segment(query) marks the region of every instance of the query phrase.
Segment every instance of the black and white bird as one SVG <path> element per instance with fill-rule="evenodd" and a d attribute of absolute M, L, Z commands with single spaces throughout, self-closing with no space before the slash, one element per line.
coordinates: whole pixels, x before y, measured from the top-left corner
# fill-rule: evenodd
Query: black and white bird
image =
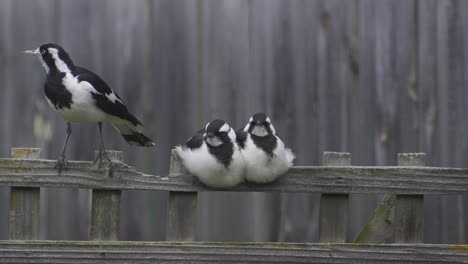
<path fill-rule="evenodd" d="M 273 181 L 282 175 L 286 173 L 293 163 L 295 156 L 289 148 L 286 148 L 283 142 L 277 135 L 270 118 L 263 113 L 257 113 L 252 116 L 243 130 L 237 131 L 237 142 L 241 148 L 241 152 L 246 164 L 245 180 L 257 183 L 268 183 Z"/>
<path fill-rule="evenodd" d="M 181 160 L 184 166 L 191 174 L 196 176 L 201 182 L 210 187 L 217 188 L 228 188 L 236 186 L 243 181 L 243 177 L 245 165 L 243 158 L 239 151 L 239 147 L 236 143 L 236 133 L 224 120 L 215 120 L 208 123 L 205 128 L 199 131 L 193 136 L 182 146 L 177 146 L 176 149 Z"/>
<path fill-rule="evenodd" d="M 33 50 L 24 51 L 25 54 L 34 55 L 40 60 L 47 73 L 44 88 L 46 98 L 49 104 L 67 123 L 67 135 L 64 147 L 62 153 L 57 162 L 57 167 L 60 172 L 65 165 L 65 152 L 71 132 L 71 123 L 90 122 L 97 122 L 99 130 L 101 142 L 98 155 L 95 161 L 99 161 L 98 166 L 100 168 L 103 158 L 110 160 L 105 153 L 105 148 L 102 133 L 102 122 L 110 122 L 120 133 L 130 145 L 150 147 L 156 144 L 141 132 L 141 122 L 130 113 L 120 97 L 96 74 L 84 68 L 75 65 L 68 54 L 63 48 L 56 44 L 45 44 Z"/>

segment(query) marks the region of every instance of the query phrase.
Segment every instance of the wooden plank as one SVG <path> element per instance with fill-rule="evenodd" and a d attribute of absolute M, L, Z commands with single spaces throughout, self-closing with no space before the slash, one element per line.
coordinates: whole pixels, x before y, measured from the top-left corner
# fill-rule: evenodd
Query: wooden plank
<path fill-rule="evenodd" d="M 330 193 L 326 194 L 322 194 L 320 202 L 319 237 L 319 241 L 327 243 L 336 242 L 340 243 L 346 241 L 348 222 L 348 194 L 333 194 Z M 336 152 L 325 152 L 323 158 L 323 164 L 327 166 L 351 166 L 351 157 L 350 153 Z"/>
<path fill-rule="evenodd" d="M 360 263 L 364 264 L 423 263 L 467 263 L 468 255 L 467 245 L 408 245 L 336 244 L 282 243 L 244 243 L 188 242 L 170 242 L 92 241 L 0 241 L 0 257 L 3 263 L 84 263 L 88 264 L 95 263 L 216 263 Z"/>
<path fill-rule="evenodd" d="M 464 194 L 468 192 L 468 168 L 418 167 L 372 166 L 332 167 L 322 166 L 300 166 L 292 167 L 287 174 L 270 184 L 258 185 L 246 183 L 231 189 L 213 189 L 193 181 L 193 176 L 186 174 L 171 174 L 165 177 L 145 174 L 138 172 L 134 168 L 120 162 L 113 162 L 111 166 L 105 165 L 99 170 L 91 162 L 79 161 L 68 161 L 66 170 L 59 176 L 54 166 L 56 161 L 49 160 L 0 159 L 0 185 L 27 187 L 44 187 L 106 189 L 181 191 L 193 192 L 198 191 L 207 191 L 264 192 L 268 191 L 293 192 L 348 193 L 375 193 L 414 194 Z"/>
<path fill-rule="evenodd" d="M 9 239 L 39 239 L 40 208 L 40 188 L 36 187 L 11 187 L 10 200 Z M 39 158 L 40 152 L 40 148 L 13 148 L 11 156 L 14 158 L 31 159 L 35 159 Z"/>
<path fill-rule="evenodd" d="M 419 195 L 386 195 L 381 203 L 377 207 L 369 219 L 368 223 L 363 227 L 354 241 L 356 243 L 390 243 L 397 242 L 401 243 L 412 242 L 422 242 L 422 211 L 423 213 L 422 201 L 423 197 Z M 404 153 L 398 155 L 398 164 L 401 166 L 424 166 L 425 162 L 425 153 Z"/>
<path fill-rule="evenodd" d="M 171 241 L 195 241 L 197 221 L 197 192 L 179 192 L 171 191 L 169 194 L 169 202 L 166 226 L 166 240 Z M 172 151 L 170 169 L 170 173 L 184 173 L 184 168 L 179 157 L 173 149 Z"/>
<path fill-rule="evenodd" d="M 92 194 L 91 220 L 90 235 L 90 240 L 119 240 L 120 220 L 120 214 L 121 190 L 93 189 Z M 123 153 L 120 151 L 107 150 L 106 153 L 111 160 L 121 162 L 123 161 Z"/>
<path fill-rule="evenodd" d="M 361 230 L 353 242 L 356 243 L 367 243 L 384 244 L 388 244 L 394 242 L 394 212 L 396 197 L 395 195 L 386 195 L 382 201 L 377 207 L 369 219 L 367 223 Z"/>
<path fill-rule="evenodd" d="M 394 242 L 399 243 L 420 243 L 423 239 L 423 207 L 424 195 L 396 195 L 395 212 L 395 233 Z M 425 153 L 403 153 L 398 155 L 398 164 L 401 166 L 425 166 Z"/>

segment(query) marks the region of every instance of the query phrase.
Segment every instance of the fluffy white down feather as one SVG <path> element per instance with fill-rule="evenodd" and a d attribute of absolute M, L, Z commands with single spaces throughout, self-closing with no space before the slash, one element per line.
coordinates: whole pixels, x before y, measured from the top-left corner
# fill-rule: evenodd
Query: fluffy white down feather
<path fill-rule="evenodd" d="M 202 147 L 195 149 L 186 148 L 179 146 L 176 147 L 177 152 L 182 161 L 182 162 L 185 167 L 191 174 L 196 176 L 201 182 L 210 187 L 217 188 L 230 188 L 242 183 L 245 167 L 245 162 L 236 144 L 233 145 L 234 147 L 233 159 L 227 169 L 224 165 L 217 161 L 215 157 L 209 153 L 208 148 L 205 142 L 203 142 Z"/>
<path fill-rule="evenodd" d="M 246 165 L 246 173 L 245 177 L 247 181 L 258 183 L 268 183 L 276 180 L 279 176 L 284 175 L 293 164 L 295 156 L 289 148 L 285 148 L 283 141 L 277 136 L 277 146 L 273 153 L 275 154 L 271 157 L 261 149 L 257 147 L 251 138 L 250 134 L 248 134 L 245 144 L 245 148 L 241 152 L 244 158 Z"/>

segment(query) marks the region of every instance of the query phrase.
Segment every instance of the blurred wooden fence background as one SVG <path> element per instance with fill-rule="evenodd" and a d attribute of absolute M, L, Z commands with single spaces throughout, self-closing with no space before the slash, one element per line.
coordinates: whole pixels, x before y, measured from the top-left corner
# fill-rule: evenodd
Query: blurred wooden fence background
<path fill-rule="evenodd" d="M 0 157 L 8 157 L 11 147 L 42 147 L 45 157 L 52 159 L 57 157 L 65 135 L 65 125 L 48 107 L 43 97 L 42 82 L 46 74 L 40 64 L 19 52 L 47 42 L 59 43 L 68 50 L 75 62 L 97 72 L 118 92 L 135 115 L 142 119 L 148 133 L 159 143 L 155 149 L 131 149 L 110 126 L 105 127 L 107 148 L 125 151 L 125 162 L 149 173 L 167 174 L 171 147 L 185 140 L 208 120 L 217 117 L 226 119 L 235 127 L 242 127 L 252 112 L 266 111 L 275 122 L 278 131 L 296 152 L 298 165 L 318 165 L 324 150 L 353 152 L 353 165 L 396 165 L 397 152 L 427 152 L 427 166 L 468 167 L 468 142 L 466 132 L 468 125 L 468 2 L 461 0 L 221 0 L 35 0 L 0 0 Z M 205 240 L 314 242 L 318 240 L 318 223 L 312 221 L 319 213 L 318 194 L 207 193 L 201 195 L 201 238 Z M 87 239 L 89 224 L 89 191 L 49 189 L 41 194 L 41 213 L 54 220 L 42 224 L 40 237 L 50 239 Z M 159 240 L 164 238 L 167 193 L 124 191 L 122 201 L 121 240 Z M 467 196 L 435 196 L 427 195 L 425 201 L 424 237 L 426 243 L 467 243 Z M 90 160 L 97 145 L 95 124 L 74 126 L 68 158 Z M 350 238 L 355 236 L 382 197 L 377 195 L 350 195 Z M 8 237 L 8 190 L 2 189 L 0 196 L 0 240 Z"/>

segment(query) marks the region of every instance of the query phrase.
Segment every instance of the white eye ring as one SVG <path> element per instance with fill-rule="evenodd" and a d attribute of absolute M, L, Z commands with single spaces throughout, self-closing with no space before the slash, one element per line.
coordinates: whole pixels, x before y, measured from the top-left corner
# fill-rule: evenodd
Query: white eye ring
<path fill-rule="evenodd" d="M 45 50 L 41 50 L 41 54 L 45 54 Z"/>

